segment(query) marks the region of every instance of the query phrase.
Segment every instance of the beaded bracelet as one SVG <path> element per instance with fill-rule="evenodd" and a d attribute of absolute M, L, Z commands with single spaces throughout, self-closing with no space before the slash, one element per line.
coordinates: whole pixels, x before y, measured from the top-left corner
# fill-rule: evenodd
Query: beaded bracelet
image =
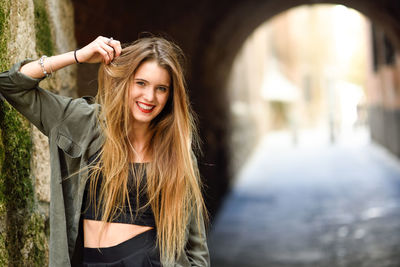
<path fill-rule="evenodd" d="M 39 60 L 38 64 L 41 66 L 43 73 L 46 77 L 51 77 L 52 75 L 52 70 L 50 65 L 50 68 L 51 72 L 49 74 L 46 70 L 44 64 L 44 60 L 48 57 L 45 55 L 43 55 Z"/>

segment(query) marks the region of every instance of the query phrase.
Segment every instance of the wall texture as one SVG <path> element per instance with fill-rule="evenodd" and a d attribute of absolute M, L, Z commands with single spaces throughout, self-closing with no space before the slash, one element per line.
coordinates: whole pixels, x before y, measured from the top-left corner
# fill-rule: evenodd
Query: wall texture
<path fill-rule="evenodd" d="M 50 170 L 48 163 L 49 156 L 47 138 L 32 126 L 7 103 L 1 100 L 0 105 L 0 266 L 44 266 L 48 265 L 49 207 L 50 196 L 49 189 Z M 0 71 L 4 71 L 10 68 L 12 64 L 26 58 L 35 58 L 44 54 L 50 56 L 56 53 L 65 52 L 75 48 L 72 5 L 69 0 L 12 0 L 0 0 Z M 67 95 L 74 95 L 76 83 L 76 70 L 72 67 L 58 72 L 53 78 L 41 82 L 41 86 L 47 89 Z"/>

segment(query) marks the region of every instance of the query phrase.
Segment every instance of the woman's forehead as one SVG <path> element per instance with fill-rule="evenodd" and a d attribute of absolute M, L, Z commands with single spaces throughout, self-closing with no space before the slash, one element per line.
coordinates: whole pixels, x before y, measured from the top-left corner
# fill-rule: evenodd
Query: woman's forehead
<path fill-rule="evenodd" d="M 171 81 L 171 78 L 169 72 L 156 61 L 154 60 L 149 60 L 149 61 L 142 62 L 136 70 L 134 75 L 134 79 L 141 79 L 145 80 L 149 82 L 159 83 L 169 85 Z"/>

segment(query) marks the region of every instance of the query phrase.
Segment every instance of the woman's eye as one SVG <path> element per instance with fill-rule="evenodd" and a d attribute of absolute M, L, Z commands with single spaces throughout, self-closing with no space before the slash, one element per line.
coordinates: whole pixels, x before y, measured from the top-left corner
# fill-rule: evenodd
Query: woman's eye
<path fill-rule="evenodd" d="M 142 81 L 136 81 L 136 84 L 140 86 L 144 86 L 146 84 Z"/>
<path fill-rule="evenodd" d="M 167 88 L 165 87 L 158 87 L 158 91 L 159 90 L 163 92 L 166 92 L 167 90 Z"/>

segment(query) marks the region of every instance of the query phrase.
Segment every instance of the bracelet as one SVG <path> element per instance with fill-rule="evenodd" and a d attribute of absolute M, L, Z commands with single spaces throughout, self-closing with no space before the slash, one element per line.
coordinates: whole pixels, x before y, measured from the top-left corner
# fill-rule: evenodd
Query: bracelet
<path fill-rule="evenodd" d="M 77 58 L 76 53 L 78 49 L 75 49 L 74 52 L 74 56 L 76 63 L 81 64 L 81 62 L 79 62 Z"/>
<path fill-rule="evenodd" d="M 43 55 L 39 60 L 38 64 L 40 65 L 43 73 L 46 77 L 51 77 L 52 73 L 52 70 L 49 74 L 46 70 L 44 64 L 44 60 L 48 57 L 45 55 Z"/>

